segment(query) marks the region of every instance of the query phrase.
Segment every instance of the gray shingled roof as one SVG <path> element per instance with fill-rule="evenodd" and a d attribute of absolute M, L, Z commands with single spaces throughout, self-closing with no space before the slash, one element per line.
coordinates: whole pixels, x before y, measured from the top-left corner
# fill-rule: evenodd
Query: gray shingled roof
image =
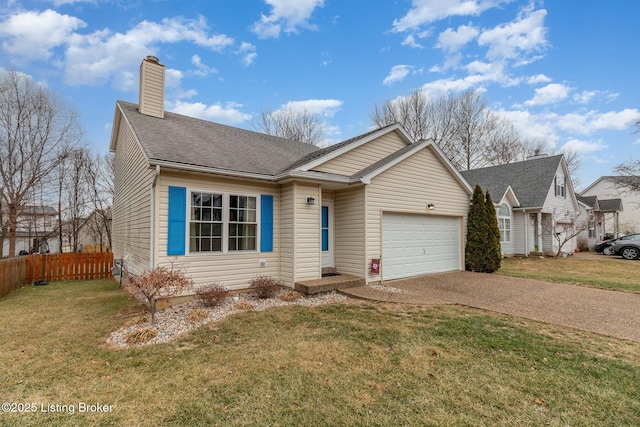
<path fill-rule="evenodd" d="M 595 208 L 598 202 L 598 200 L 597 196 L 584 196 L 576 195 L 576 196 L 579 201 L 592 208 Z"/>
<path fill-rule="evenodd" d="M 269 175 L 275 175 L 287 169 L 296 162 L 319 149 L 312 145 L 224 125 L 165 111 L 164 120 L 148 116 L 138 113 L 137 104 L 120 101 L 116 101 L 139 140 L 146 155 L 152 164 L 156 161 L 161 161 L 241 172 Z"/>
<path fill-rule="evenodd" d="M 555 155 L 502 165 L 470 170 L 461 172 L 464 178 L 468 181 L 472 188 L 479 184 L 483 191 L 489 191 L 495 201 L 502 197 L 510 184 L 522 208 L 539 208 L 543 206 L 563 155 Z"/>
<path fill-rule="evenodd" d="M 600 209 L 600 211 L 607 212 L 617 212 L 622 211 L 622 200 L 618 198 L 614 199 L 604 199 L 598 200 Z"/>

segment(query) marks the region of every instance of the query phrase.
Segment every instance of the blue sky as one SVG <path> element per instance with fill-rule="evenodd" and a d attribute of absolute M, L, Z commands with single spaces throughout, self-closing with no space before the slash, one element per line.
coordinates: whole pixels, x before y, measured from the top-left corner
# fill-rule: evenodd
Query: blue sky
<path fill-rule="evenodd" d="M 147 55 L 156 55 L 167 68 L 166 109 L 251 130 L 263 111 L 290 108 L 305 109 L 322 117 L 329 144 L 369 131 L 372 106 L 420 89 L 434 96 L 475 88 L 483 91 L 491 108 L 510 119 L 524 136 L 545 139 L 550 153 L 565 148 L 579 151 L 584 163 L 577 177 L 583 188 L 602 175 L 612 174 L 612 167 L 631 158 L 639 160 L 640 134 L 633 134 L 633 124 L 640 119 L 640 85 L 638 81 L 640 38 L 640 2 L 587 0 L 581 2 L 512 0 L 399 0 L 395 1 L 281 0 L 211 0 L 191 1 L 55 0 L 9 1 L 0 6 L 0 68 L 19 70 L 59 93 L 80 112 L 87 145 L 100 152 L 107 152 L 116 99 L 137 102 L 138 72 L 141 60 Z"/>

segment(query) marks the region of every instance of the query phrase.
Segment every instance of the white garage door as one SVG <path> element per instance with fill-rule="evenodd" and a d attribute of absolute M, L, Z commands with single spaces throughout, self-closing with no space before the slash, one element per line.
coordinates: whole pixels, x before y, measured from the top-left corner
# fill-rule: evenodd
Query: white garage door
<path fill-rule="evenodd" d="M 413 215 L 385 213 L 383 217 L 383 227 L 382 231 L 383 251 L 381 264 L 383 280 L 388 280 L 415 276 L 424 274 L 460 270 L 460 218 L 442 217 L 427 215 Z"/>

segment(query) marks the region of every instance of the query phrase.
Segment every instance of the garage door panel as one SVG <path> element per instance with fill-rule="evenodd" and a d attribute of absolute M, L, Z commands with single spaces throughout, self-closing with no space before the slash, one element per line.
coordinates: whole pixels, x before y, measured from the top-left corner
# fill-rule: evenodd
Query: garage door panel
<path fill-rule="evenodd" d="M 382 267 L 383 279 L 387 280 L 433 273 L 458 270 L 460 266 L 460 219 L 453 217 L 440 217 L 428 215 L 412 215 L 385 213 L 383 217 L 383 254 Z"/>

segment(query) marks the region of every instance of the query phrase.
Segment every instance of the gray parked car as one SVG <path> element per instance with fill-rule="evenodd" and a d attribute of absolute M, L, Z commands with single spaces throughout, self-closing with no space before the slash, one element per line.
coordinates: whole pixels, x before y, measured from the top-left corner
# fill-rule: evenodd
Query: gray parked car
<path fill-rule="evenodd" d="M 626 241 L 620 241 L 611 246 L 613 252 L 617 255 L 619 255 L 628 260 L 640 259 L 640 240 L 628 240 Z"/>

